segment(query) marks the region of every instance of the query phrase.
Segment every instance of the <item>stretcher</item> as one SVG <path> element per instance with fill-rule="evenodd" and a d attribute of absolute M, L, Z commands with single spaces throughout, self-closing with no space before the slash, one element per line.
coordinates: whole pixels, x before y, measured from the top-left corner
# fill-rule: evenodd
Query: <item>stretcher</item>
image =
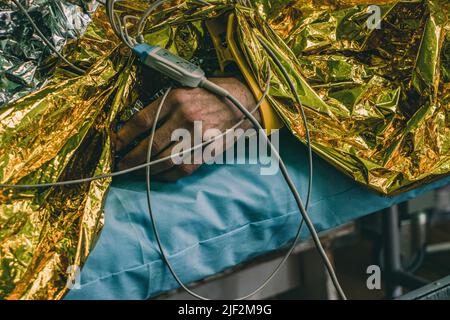
<path fill-rule="evenodd" d="M 173 265 L 181 279 L 188 284 L 220 273 L 228 269 L 283 248 L 294 238 L 300 219 L 297 207 L 281 176 L 262 176 L 258 165 L 253 164 L 239 165 L 204 165 L 193 175 L 174 183 L 153 183 L 153 206 L 163 243 Z M 114 181 L 109 193 L 105 207 L 105 226 L 79 277 L 79 284 L 66 295 L 66 299 L 148 299 L 177 288 L 177 284 L 162 261 L 153 235 L 146 201 L 145 182 L 143 178 L 127 176 Z M 445 177 L 420 188 L 392 197 L 382 196 L 356 183 L 316 156 L 314 162 L 314 188 L 309 213 L 318 232 L 328 230 L 358 218 L 413 198 L 428 191 L 450 184 L 450 177 Z M 285 161 L 289 171 L 302 195 L 306 195 L 308 178 L 307 149 L 286 131 L 282 131 L 280 139 L 280 153 Z M 303 240 L 309 236 L 305 227 L 302 234 Z"/>

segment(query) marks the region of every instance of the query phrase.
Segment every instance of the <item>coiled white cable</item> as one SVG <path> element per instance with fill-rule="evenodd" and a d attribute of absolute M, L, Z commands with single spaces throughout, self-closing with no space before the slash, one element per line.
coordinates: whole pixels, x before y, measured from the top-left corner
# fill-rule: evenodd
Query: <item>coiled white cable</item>
<path fill-rule="evenodd" d="M 175 280 L 187 293 L 196 298 L 202 300 L 211 300 L 189 289 L 179 277 L 172 265 L 163 246 L 156 223 L 156 219 L 152 210 L 151 199 L 151 183 L 150 179 L 151 173 L 150 167 L 146 167 L 147 198 L 147 202 L 153 230 L 158 247 L 161 253 L 162 258 Z M 250 298 L 262 290 L 278 273 L 292 253 L 296 246 L 300 238 L 304 223 L 304 219 L 301 219 L 296 235 L 292 243 L 287 252 L 276 267 L 260 286 L 248 294 L 234 300 L 245 300 Z M 170 87 L 165 93 L 158 107 L 150 135 L 147 154 L 147 162 L 149 162 L 151 158 L 151 151 L 157 123 L 165 100 L 171 89 Z M 269 63 L 268 68 L 268 78 L 265 90 L 262 99 L 257 103 L 259 104 L 262 102 L 270 87 L 271 71 Z M 249 119 L 249 115 L 256 119 L 251 115 L 258 108 L 254 108 L 251 112 L 243 113 L 245 118 Z M 207 87 L 211 87 L 212 83 L 206 82 L 205 84 Z M 243 106 L 241 104 L 238 108 L 242 111 Z M 308 189 L 308 199 L 311 189 Z M 254 126 L 254 121 L 250 120 Z M 277 160 L 280 160 L 279 155 Z M 235 104 L 237 100 L 233 102 Z"/>
<path fill-rule="evenodd" d="M 267 143 L 271 146 L 272 153 L 277 159 L 282 173 L 293 195 L 300 210 L 302 221 L 297 235 L 291 249 L 282 261 L 283 264 L 292 252 L 301 233 L 303 222 L 305 221 L 312 236 L 314 242 L 340 298 L 345 300 L 346 296 L 341 287 L 334 270 L 322 246 L 316 230 L 309 217 L 296 188 L 288 173 L 284 164 L 276 149 L 271 143 L 267 136 L 264 135 Z M 305 129 L 308 146 L 310 176 L 308 190 L 312 190 L 312 152 L 310 136 L 305 112 L 297 91 L 284 67 L 270 48 L 258 36 L 258 39 L 268 53 L 280 69 L 288 82 L 292 91 L 300 107 Z M 152 225 L 159 249 L 165 262 L 173 276 L 178 283 L 186 292 L 199 299 L 208 300 L 207 298 L 195 293 L 185 286 L 174 270 L 167 256 L 161 243 L 151 206 L 150 175 L 150 166 L 146 170 L 147 192 L 147 199 L 149 211 L 152 219 Z M 228 99 L 251 121 L 256 129 L 263 130 L 260 124 L 244 106 L 224 89 L 205 79 L 201 86 L 211 92 Z M 170 0 L 158 0 L 150 6 L 143 16 L 138 28 L 138 38 L 142 31 L 144 22 L 156 8 Z M 156 127 L 157 119 L 155 119 L 149 142 L 147 158 L 147 162 L 150 161 L 153 138 Z M 279 269 L 277 268 L 273 274 L 260 287 L 250 294 L 242 299 L 247 298 L 255 294 L 259 291 L 269 282 Z M 158 117 L 162 107 L 163 103 L 161 103 L 157 111 Z M 308 191 L 307 204 L 309 203 L 310 195 Z M 165 96 L 166 97 L 171 89 L 169 88 Z"/>
<path fill-rule="evenodd" d="M 202 143 L 185 150 L 179 153 L 151 161 L 147 161 L 146 163 L 123 170 L 110 173 L 93 176 L 92 177 L 69 180 L 35 184 L 0 184 L 0 189 L 22 189 L 45 188 L 63 186 L 85 183 L 91 182 L 93 181 L 106 179 L 123 175 L 129 174 L 166 161 L 178 157 L 182 158 L 194 151 L 202 148 L 222 138 L 227 135 L 227 131 L 209 140 L 202 142 Z M 270 78 L 271 70 L 269 65 L 268 70 L 268 80 L 266 84 L 266 87 L 259 101 L 251 112 L 253 113 L 260 108 L 261 105 L 267 96 L 270 86 Z M 241 120 L 228 130 L 234 130 L 242 125 L 242 124 L 246 119 L 245 115 Z"/>

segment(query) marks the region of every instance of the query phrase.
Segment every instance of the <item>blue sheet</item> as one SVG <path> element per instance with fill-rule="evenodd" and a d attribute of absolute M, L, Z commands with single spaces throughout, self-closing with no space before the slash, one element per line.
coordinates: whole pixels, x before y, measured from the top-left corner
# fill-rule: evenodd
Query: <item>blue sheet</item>
<path fill-rule="evenodd" d="M 300 219 L 296 205 L 281 176 L 261 176 L 259 165 L 216 165 L 203 167 L 194 175 L 171 184 L 153 184 L 153 206 L 163 243 L 178 274 L 185 283 L 196 281 L 282 247 L 294 238 Z M 81 273 L 81 287 L 70 291 L 65 299 L 146 299 L 177 287 L 176 283 L 161 260 L 152 232 L 146 203 L 145 182 L 141 179 L 127 177 L 115 180 L 108 196 L 105 209 L 105 226 L 97 243 Z M 449 183 L 450 177 L 396 197 L 384 197 L 357 184 L 320 159 L 314 158 L 314 188 L 309 213 L 318 231 L 329 229 L 354 219 L 417 196 L 422 193 Z M 288 167 L 290 173 L 303 196 L 307 186 L 307 165 L 306 148 L 288 133 L 283 131 L 281 138 L 280 152 Z M 305 227 L 303 237 L 309 236 Z"/>

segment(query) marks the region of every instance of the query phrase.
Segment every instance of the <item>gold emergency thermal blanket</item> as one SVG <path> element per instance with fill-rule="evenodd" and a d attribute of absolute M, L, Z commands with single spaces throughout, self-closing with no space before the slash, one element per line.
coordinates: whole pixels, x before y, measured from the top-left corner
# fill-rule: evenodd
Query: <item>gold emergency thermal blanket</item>
<path fill-rule="evenodd" d="M 273 75 L 268 99 L 286 125 L 301 141 L 305 142 L 305 130 L 293 95 L 281 73 L 257 40 L 258 36 L 271 48 L 288 71 L 305 108 L 314 151 L 323 158 L 356 181 L 384 194 L 394 194 L 449 174 L 450 156 L 450 130 L 449 123 L 450 99 L 450 3 L 445 0 L 401 1 L 358 0 L 194 1 L 169 2 L 153 15 L 145 29 L 145 42 L 166 47 L 173 52 L 202 66 L 209 76 L 226 74 L 204 22 L 234 16 L 235 29 L 234 38 L 244 59 L 238 67 L 247 70 L 262 88 L 267 78 L 267 63 L 271 64 Z M 168 83 L 167 79 L 136 64 L 129 49 L 119 42 L 109 26 L 103 8 L 99 7 L 93 14 L 79 13 L 77 22 L 91 20 L 87 27 L 74 28 L 81 33 L 59 48 L 72 63 L 86 70 L 86 74 L 76 74 L 72 69 L 49 54 L 28 25 L 29 41 L 19 42 L 8 23 L 0 23 L 0 85 L 0 175 L 0 183 L 32 184 L 81 178 L 113 171 L 113 161 L 110 134 L 118 122 L 127 120 L 136 108 L 155 97 Z M 19 299 L 60 299 L 67 292 L 88 255 L 103 224 L 103 207 L 110 181 L 106 179 L 72 186 L 20 190 L 4 189 L 0 191 L 0 298 Z M 119 16 L 130 14 L 139 16 L 149 6 L 147 1 L 126 0 L 116 4 Z M 75 1 L 61 1 L 64 15 L 73 17 L 79 10 L 67 10 Z M 9 1 L 2 0 L 0 9 L 9 14 L 18 10 Z M 11 23 L 26 22 L 23 16 L 11 19 Z M 91 1 L 80 1 L 80 8 L 92 5 Z M 129 32 L 133 34 L 133 19 L 129 19 Z M 19 45 L 23 52 L 14 56 Z M 56 37 L 54 43 L 59 44 L 62 37 Z M 29 1 L 37 7 L 43 3 Z"/>

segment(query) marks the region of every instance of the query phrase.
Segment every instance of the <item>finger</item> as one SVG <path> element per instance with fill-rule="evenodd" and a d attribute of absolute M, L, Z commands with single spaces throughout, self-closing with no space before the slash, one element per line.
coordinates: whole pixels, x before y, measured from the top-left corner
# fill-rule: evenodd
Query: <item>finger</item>
<path fill-rule="evenodd" d="M 169 170 L 156 175 L 155 178 L 156 179 L 160 181 L 173 182 L 185 177 L 192 175 L 200 166 L 199 164 L 184 164 L 179 166 L 175 166 Z"/>
<path fill-rule="evenodd" d="M 177 122 L 169 120 L 164 123 L 161 127 L 156 130 L 153 141 L 151 152 L 152 156 L 156 155 L 160 153 L 172 144 L 171 137 L 173 131 L 178 128 Z M 123 158 L 119 163 L 119 169 L 122 170 L 136 166 L 145 163 L 147 159 L 148 146 L 150 137 L 148 137 L 142 141 Z"/>
<path fill-rule="evenodd" d="M 190 141 L 183 141 L 171 145 L 163 151 L 157 155 L 154 161 L 162 159 L 167 159 L 157 163 L 151 167 L 151 174 L 156 175 L 162 172 L 170 169 L 175 166 L 192 163 L 194 162 L 193 152 L 189 152 L 185 153 L 184 151 L 189 149 L 192 147 Z"/>
<path fill-rule="evenodd" d="M 172 181 L 191 174 L 191 170 L 197 169 L 201 164 L 197 162 L 199 159 L 195 152 L 199 152 L 201 156 L 201 162 L 212 162 L 225 151 L 226 147 L 231 143 L 224 139 L 213 140 L 214 136 L 220 135 L 220 130 L 210 137 L 204 138 L 212 140 L 212 142 L 206 146 L 210 151 L 206 154 L 203 153 L 205 147 L 202 147 L 196 151 L 184 152 L 185 151 L 192 148 L 193 141 L 186 141 L 184 140 L 173 146 L 171 146 L 158 155 L 157 159 L 167 159 L 161 162 L 157 163 L 151 167 L 151 174 L 162 177 L 160 178 L 167 181 Z M 234 135 L 231 135 L 231 139 L 234 145 Z M 174 167 L 181 167 L 183 168 L 174 169 Z M 167 171 L 174 171 L 172 172 L 166 172 Z"/>
<path fill-rule="evenodd" d="M 170 147 L 166 149 L 157 156 L 158 157 L 153 160 L 157 160 L 169 157 L 171 157 L 163 161 L 151 166 L 151 173 L 152 175 L 156 175 L 164 171 L 171 169 L 171 168 L 176 165 L 171 156 L 172 156 L 173 149 L 172 144 Z"/>
<path fill-rule="evenodd" d="M 158 107 L 159 104 L 162 98 L 161 98 L 151 103 L 149 106 L 148 106 L 136 114 L 114 135 L 113 134 L 116 151 L 120 151 L 136 139 L 140 135 L 145 132 L 150 130 L 152 128 Z M 162 119 L 169 113 L 170 109 L 170 104 L 167 100 L 161 111 L 160 118 Z"/>

